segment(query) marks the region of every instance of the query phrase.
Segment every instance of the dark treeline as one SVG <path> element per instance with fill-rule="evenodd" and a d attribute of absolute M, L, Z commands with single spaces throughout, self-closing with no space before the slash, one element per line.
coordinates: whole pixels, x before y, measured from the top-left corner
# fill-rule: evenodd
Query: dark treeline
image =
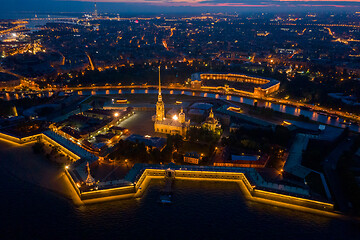
<path fill-rule="evenodd" d="M 172 146 L 166 146 L 161 150 L 157 149 L 159 148 L 151 147 L 147 148 L 144 143 L 138 142 L 133 142 L 125 140 L 120 140 L 115 147 L 117 149 L 110 154 L 109 154 L 108 158 L 118 160 L 130 159 L 134 162 L 145 163 L 170 163 L 172 156 Z"/>

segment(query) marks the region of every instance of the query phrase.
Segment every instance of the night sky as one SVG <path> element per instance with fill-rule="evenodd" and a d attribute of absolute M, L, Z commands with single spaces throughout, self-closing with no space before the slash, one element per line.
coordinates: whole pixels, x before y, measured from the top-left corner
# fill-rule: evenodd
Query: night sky
<path fill-rule="evenodd" d="M 360 0 L 96 0 L 100 12 L 139 13 L 153 12 L 155 13 L 164 12 L 203 12 L 207 11 L 212 12 L 245 12 L 274 11 L 291 12 L 304 10 L 305 11 L 316 11 L 314 10 L 333 11 L 360 11 Z M 26 11 L 33 12 L 88 12 L 93 10 L 93 5 L 94 1 L 90 0 L 70 0 L 65 1 L 57 0 L 0 0 L 1 5 L 0 12 L 22 12 Z"/>

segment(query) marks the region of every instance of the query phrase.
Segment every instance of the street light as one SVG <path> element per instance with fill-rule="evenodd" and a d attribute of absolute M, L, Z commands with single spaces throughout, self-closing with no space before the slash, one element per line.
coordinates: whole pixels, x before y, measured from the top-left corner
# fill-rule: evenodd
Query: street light
<path fill-rule="evenodd" d="M 119 115 L 118 111 L 117 113 L 116 111 L 114 114 L 114 117 L 118 117 Z"/>

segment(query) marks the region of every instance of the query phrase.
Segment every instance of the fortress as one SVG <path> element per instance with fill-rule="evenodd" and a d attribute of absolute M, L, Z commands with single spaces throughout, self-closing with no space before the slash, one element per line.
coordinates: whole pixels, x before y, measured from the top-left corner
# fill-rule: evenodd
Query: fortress
<path fill-rule="evenodd" d="M 97 161 L 97 157 L 50 130 L 41 133 L 20 138 L 4 133 L 0 133 L 0 139 L 6 141 L 21 145 L 32 142 L 41 141 L 58 147 L 61 152 L 72 159 L 73 163 L 64 167 L 64 171 L 67 179 L 67 183 L 74 194 L 72 196 L 73 200 L 79 204 L 85 204 L 127 198 L 136 198 L 141 197 L 149 184 L 151 179 L 165 179 L 170 171 L 173 177 L 180 180 L 195 180 L 236 182 L 247 200 L 259 202 L 302 211 L 333 216 L 337 215 L 334 211 L 334 203 L 319 201 L 311 197 L 307 189 L 269 182 L 263 179 L 259 173 L 253 168 L 215 167 L 217 166 L 199 166 L 177 165 L 173 164 L 165 165 L 135 164 L 123 179 L 115 180 L 109 186 L 108 182 L 97 182 L 97 186 L 88 189 L 80 186 L 82 182 L 87 186 L 94 186 L 95 179 L 91 176 L 88 164 Z"/>

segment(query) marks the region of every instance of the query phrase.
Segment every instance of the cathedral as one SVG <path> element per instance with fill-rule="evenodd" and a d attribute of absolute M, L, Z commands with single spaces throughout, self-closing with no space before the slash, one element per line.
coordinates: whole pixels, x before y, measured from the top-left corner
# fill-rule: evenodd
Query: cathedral
<path fill-rule="evenodd" d="M 208 129 L 209 130 L 215 132 L 213 131 L 217 131 L 216 130 L 221 128 L 221 125 L 218 120 L 214 117 L 214 112 L 213 114 L 212 108 L 211 110 L 208 117 L 207 118 L 202 124 L 203 127 Z"/>
<path fill-rule="evenodd" d="M 165 110 L 164 103 L 162 99 L 161 90 L 160 70 L 160 66 L 159 68 L 159 87 L 158 100 L 156 104 L 156 114 L 154 117 L 154 124 L 155 132 L 156 132 L 173 135 L 178 134 L 182 136 L 185 136 L 190 124 L 190 121 L 186 121 L 185 114 L 182 107 L 181 111 L 178 116 L 176 115 L 175 115 L 170 118 L 166 118 L 165 115 Z"/>

